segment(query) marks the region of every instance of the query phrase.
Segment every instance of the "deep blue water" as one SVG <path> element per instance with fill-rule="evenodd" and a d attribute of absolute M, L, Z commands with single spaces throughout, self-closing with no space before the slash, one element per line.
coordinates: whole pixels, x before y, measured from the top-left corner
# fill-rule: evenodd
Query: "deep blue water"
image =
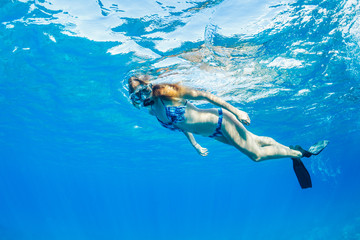
<path fill-rule="evenodd" d="M 126 240 L 149 239 L 184 240 L 295 239 L 360 239 L 360 163 L 359 153 L 360 131 L 360 73 L 360 3 L 356 0 L 251 1 L 247 0 L 172 1 L 58 0 L 0 0 L 0 240 L 117 239 Z M 154 76 L 154 82 L 177 82 L 214 93 L 249 113 L 253 123 L 247 129 L 259 135 L 271 136 L 285 145 L 298 144 L 307 147 L 321 139 L 331 140 L 330 145 L 318 156 L 304 160 L 313 180 L 313 189 L 301 190 L 288 159 L 254 163 L 235 149 L 207 138 L 196 137 L 200 144 L 209 149 L 210 155 L 204 159 L 196 153 L 183 135 L 163 128 L 145 111 L 135 109 L 127 99 L 127 77 L 140 72 Z M 211 107 L 206 102 L 198 102 L 198 107 Z"/>

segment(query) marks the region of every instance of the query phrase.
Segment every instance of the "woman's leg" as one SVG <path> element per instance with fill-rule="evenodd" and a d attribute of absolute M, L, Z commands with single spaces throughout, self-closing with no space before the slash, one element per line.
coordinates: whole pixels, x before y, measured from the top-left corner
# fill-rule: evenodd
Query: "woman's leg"
<path fill-rule="evenodd" d="M 214 137 L 214 139 L 221 142 L 229 145 L 234 145 L 228 141 L 226 137 L 222 136 L 218 136 L 220 137 Z"/>
<path fill-rule="evenodd" d="M 259 156 L 260 158 L 256 161 L 261 161 L 271 159 L 283 158 L 287 157 L 294 158 L 299 158 L 303 155 L 300 151 L 294 150 L 277 142 L 273 139 L 269 137 L 267 137 L 257 136 L 253 134 L 255 140 L 259 146 L 258 158 Z"/>
<path fill-rule="evenodd" d="M 245 129 L 245 128 L 232 114 L 228 113 L 224 113 L 223 125 L 222 126 L 222 131 L 228 142 L 234 146 L 253 160 L 257 162 L 270 159 L 285 158 L 287 157 L 292 158 L 300 158 L 302 155 L 300 151 L 294 150 L 277 142 L 273 139 L 269 137 L 263 137 L 255 135 Z"/>

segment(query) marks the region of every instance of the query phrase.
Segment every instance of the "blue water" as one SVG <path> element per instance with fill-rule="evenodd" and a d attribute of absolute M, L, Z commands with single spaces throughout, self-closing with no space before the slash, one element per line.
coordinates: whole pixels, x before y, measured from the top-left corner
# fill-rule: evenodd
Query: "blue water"
<path fill-rule="evenodd" d="M 0 240 L 117 239 L 125 240 L 150 239 L 163 240 L 318 239 L 360 239 L 360 176 L 359 171 L 360 107 L 360 3 L 356 0 L 273 0 L 146 1 L 114 0 L 0 0 L 0 236 Z M 292 169 L 291 160 L 285 159 L 254 163 L 235 149 L 207 138 L 196 137 L 200 144 L 209 149 L 210 155 L 204 159 L 196 153 L 183 135 L 163 129 L 153 117 L 132 107 L 127 97 L 127 77 L 140 72 L 152 75 L 155 83 L 177 82 L 214 93 L 250 114 L 252 124 L 247 129 L 258 135 L 271 136 L 285 145 L 298 144 L 307 147 L 321 139 L 328 139 L 332 143 L 318 156 L 304 161 L 312 177 L 313 188 L 305 190 L 300 188 Z M 211 107 L 207 102 L 198 102 L 198 107 Z"/>

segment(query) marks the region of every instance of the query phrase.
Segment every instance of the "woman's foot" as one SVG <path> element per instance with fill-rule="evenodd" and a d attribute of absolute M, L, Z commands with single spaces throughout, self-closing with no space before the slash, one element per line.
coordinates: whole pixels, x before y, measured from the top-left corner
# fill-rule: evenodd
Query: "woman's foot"
<path fill-rule="evenodd" d="M 301 147 L 302 146 L 297 145 L 294 147 L 295 146 L 290 146 L 290 149 L 296 150 L 302 153 L 302 156 L 300 157 L 306 157 L 308 158 L 312 156 L 313 154 L 305 150 Z"/>

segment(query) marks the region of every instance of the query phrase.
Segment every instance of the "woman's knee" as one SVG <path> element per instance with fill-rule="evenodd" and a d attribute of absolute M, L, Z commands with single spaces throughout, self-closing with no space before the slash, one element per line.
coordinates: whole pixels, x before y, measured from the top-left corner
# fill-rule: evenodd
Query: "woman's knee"
<path fill-rule="evenodd" d="M 276 142 L 273 138 L 264 136 L 262 136 L 258 138 L 258 141 L 261 146 L 263 146 L 274 145 Z"/>

